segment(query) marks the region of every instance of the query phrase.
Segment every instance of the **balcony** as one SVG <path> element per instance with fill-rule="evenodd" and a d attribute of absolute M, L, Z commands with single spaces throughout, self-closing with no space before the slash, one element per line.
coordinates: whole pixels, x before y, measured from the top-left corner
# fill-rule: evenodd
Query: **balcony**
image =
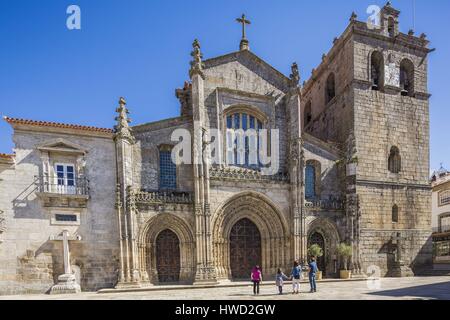
<path fill-rule="evenodd" d="M 86 208 L 89 197 L 89 180 L 85 177 L 81 177 L 68 180 L 69 179 L 62 179 L 55 176 L 35 176 L 35 188 L 37 196 L 43 201 L 44 207 L 57 207 L 80 208 Z"/>
<path fill-rule="evenodd" d="M 439 234 L 450 233 L 450 225 L 439 225 L 441 226 L 432 228 L 433 233 L 435 234 Z"/>

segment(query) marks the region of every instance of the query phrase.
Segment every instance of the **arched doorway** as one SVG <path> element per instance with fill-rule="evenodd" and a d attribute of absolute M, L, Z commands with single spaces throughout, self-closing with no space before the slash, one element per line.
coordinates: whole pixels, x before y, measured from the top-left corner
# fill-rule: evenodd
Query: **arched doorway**
<path fill-rule="evenodd" d="M 323 255 L 321 257 L 317 257 L 317 265 L 319 270 L 323 272 L 323 275 L 326 275 L 326 247 L 324 238 L 322 234 L 318 232 L 313 232 L 310 236 L 308 240 L 308 249 L 311 245 L 316 244 L 321 247 L 323 251 Z"/>
<path fill-rule="evenodd" d="M 177 235 L 172 231 L 168 229 L 165 229 L 158 234 L 156 241 L 156 267 L 158 275 L 158 279 L 160 283 L 175 282 L 179 282 L 180 272 L 180 243 Z"/>
<path fill-rule="evenodd" d="M 232 228 L 230 234 L 230 263 L 231 275 L 233 279 L 247 279 L 250 277 L 251 269 L 256 265 L 261 265 L 261 235 L 256 225 L 250 220 L 246 218 L 238 221 Z"/>

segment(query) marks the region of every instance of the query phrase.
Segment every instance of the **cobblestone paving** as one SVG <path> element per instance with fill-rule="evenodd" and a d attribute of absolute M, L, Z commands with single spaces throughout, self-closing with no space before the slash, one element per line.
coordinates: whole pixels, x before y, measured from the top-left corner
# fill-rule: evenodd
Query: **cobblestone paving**
<path fill-rule="evenodd" d="M 308 292 L 309 288 L 308 284 L 302 282 L 300 295 L 292 295 L 290 291 L 291 287 L 288 283 L 284 287 L 285 295 L 277 295 L 275 285 L 265 285 L 261 287 L 261 292 L 259 296 L 253 296 L 251 286 L 245 287 L 220 288 L 157 291 L 97 294 L 99 293 L 86 292 L 76 295 L 31 295 L 9 296 L 0 296 L 0 300 L 9 299 L 32 300 L 38 299 L 53 300 L 63 299 L 68 300 L 78 299 L 83 300 L 155 300 L 159 299 L 180 300 L 190 299 L 199 300 L 337 300 L 387 300 L 410 299 L 441 299 L 450 300 L 450 277 L 426 277 L 404 278 L 380 278 L 379 288 L 373 288 L 377 283 L 362 281 L 318 283 L 318 292 L 312 294 Z"/>

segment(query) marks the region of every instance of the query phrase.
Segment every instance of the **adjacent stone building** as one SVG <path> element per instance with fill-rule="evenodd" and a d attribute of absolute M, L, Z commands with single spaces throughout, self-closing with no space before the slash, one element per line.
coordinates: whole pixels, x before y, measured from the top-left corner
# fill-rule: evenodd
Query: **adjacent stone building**
<path fill-rule="evenodd" d="M 244 25 L 239 51 L 203 60 L 199 41 L 194 41 L 189 79 L 176 93 L 181 105 L 179 117 L 131 127 L 126 102 L 122 97 L 117 108 L 117 125 L 114 130 L 41 121 L 4 118 L 14 129 L 15 154 L 0 156 L 0 293 L 77 291 L 76 282 L 85 290 L 113 287 L 136 287 L 166 283 L 192 284 L 247 279 L 252 265 L 259 264 L 267 278 L 280 267 L 289 269 L 294 259 L 308 260 L 307 247 L 319 243 L 325 254 L 317 261 L 325 277 L 337 277 L 341 262 L 334 249 L 341 241 L 350 244 L 354 250 L 350 266 L 356 276 L 379 271 L 381 275 L 404 276 L 417 272 L 432 261 L 431 226 L 431 189 L 429 181 L 429 95 L 427 89 L 427 56 L 430 51 L 425 35 L 399 33 L 399 12 L 388 3 L 382 10 L 380 28 L 370 28 L 353 14 L 344 33 L 334 40 L 332 48 L 302 87 L 297 64 L 292 64 L 292 72 L 288 78 L 251 52 L 245 33 L 246 18 L 239 19 Z M 264 135 L 245 138 L 241 149 L 234 147 L 233 131 L 246 132 L 269 132 L 265 140 L 270 141 L 268 153 L 256 154 L 257 164 L 252 163 L 251 143 L 264 141 Z M 268 156 L 276 171 L 266 175 L 263 159 Z M 187 144 L 190 150 L 178 151 L 179 142 Z M 193 161 L 172 162 L 172 156 Z M 189 137 L 179 138 L 182 132 L 190 133 Z"/>

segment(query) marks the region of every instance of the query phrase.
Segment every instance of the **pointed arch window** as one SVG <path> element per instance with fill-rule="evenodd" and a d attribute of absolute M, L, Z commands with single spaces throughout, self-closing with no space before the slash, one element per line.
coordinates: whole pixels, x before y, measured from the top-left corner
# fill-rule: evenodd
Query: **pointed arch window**
<path fill-rule="evenodd" d="M 316 200 L 320 198 L 320 193 L 321 171 L 321 165 L 319 161 L 315 160 L 306 160 L 304 181 L 305 187 L 305 199 L 308 201 L 312 201 Z"/>
<path fill-rule="evenodd" d="M 392 222 L 394 223 L 398 223 L 399 221 L 399 209 L 397 205 L 394 205 L 392 208 Z"/>
<path fill-rule="evenodd" d="M 393 146 L 390 151 L 390 153 L 388 161 L 388 170 L 393 173 L 399 173 L 401 170 L 401 158 L 399 149 L 395 146 Z"/>

